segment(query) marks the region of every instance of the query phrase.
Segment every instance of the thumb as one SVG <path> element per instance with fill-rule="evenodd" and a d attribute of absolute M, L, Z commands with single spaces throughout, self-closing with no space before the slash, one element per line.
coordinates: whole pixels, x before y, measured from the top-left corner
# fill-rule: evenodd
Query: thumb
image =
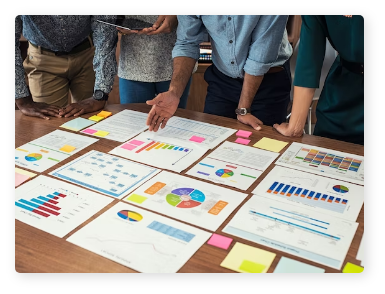
<path fill-rule="evenodd" d="M 261 131 L 261 126 L 255 121 L 254 120 L 250 122 L 250 127 L 251 125 L 254 129 L 259 131 L 260 129 Z"/>
<path fill-rule="evenodd" d="M 164 21 L 165 17 L 164 15 L 160 15 L 157 19 L 155 23 L 153 24 L 153 28 L 157 29 L 162 23 Z"/>

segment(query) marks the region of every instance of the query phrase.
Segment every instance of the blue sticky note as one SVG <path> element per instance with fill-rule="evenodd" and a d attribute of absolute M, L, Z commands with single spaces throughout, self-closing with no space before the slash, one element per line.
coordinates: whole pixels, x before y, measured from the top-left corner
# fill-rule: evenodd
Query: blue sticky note
<path fill-rule="evenodd" d="M 320 268 L 301 262 L 291 259 L 284 257 L 282 257 L 279 262 L 274 271 L 274 273 L 324 273 L 325 271 L 324 269 Z"/>
<path fill-rule="evenodd" d="M 83 118 L 79 117 L 69 121 L 62 125 L 60 127 L 68 129 L 74 131 L 78 131 L 83 129 L 87 127 L 96 123 L 95 121 L 90 120 Z"/>

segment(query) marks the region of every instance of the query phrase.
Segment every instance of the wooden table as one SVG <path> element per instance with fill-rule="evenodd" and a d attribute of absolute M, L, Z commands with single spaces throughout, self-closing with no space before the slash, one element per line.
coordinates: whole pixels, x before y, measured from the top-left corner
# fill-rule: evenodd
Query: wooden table
<path fill-rule="evenodd" d="M 59 273 L 89 272 L 93 273 L 110 272 L 118 273 L 123 272 L 135 272 L 134 270 L 91 252 L 66 241 L 69 236 L 94 219 L 121 200 L 115 199 L 112 203 L 63 238 L 59 238 L 50 234 L 15 220 L 15 268 L 17 272 L 30 273 L 34 272 Z M 276 253 L 276 258 L 267 272 L 273 272 L 280 258 L 284 256 L 323 268 L 328 272 L 341 272 L 336 270 L 274 249 L 223 233 L 222 230 L 243 204 L 252 196 L 251 192 L 275 165 L 273 163 L 254 184 L 246 191 L 249 195 L 242 203 L 219 228 L 216 233 L 230 237 L 234 239 L 229 249 L 225 250 L 205 244 L 201 247 L 185 265 L 178 272 L 221 272 L 234 272 L 219 266 L 229 252 L 236 241 Z M 57 129 L 65 122 L 74 118 L 52 118 L 48 121 L 36 118 L 24 116 L 20 111 L 15 111 L 15 147 L 20 146 Z M 287 138 L 282 136 L 270 127 L 264 126 L 261 131 L 252 131 L 250 146 L 264 137 L 290 142 L 299 142 L 364 156 L 364 146 L 313 136 L 305 135 L 300 138 Z M 250 129 L 236 120 L 187 110 L 178 109 L 176 115 L 178 116 L 237 129 Z M 59 163 L 41 174 L 46 175 L 50 172 L 84 154 L 93 149 L 107 153 L 122 143 L 102 138 L 90 147 L 84 149 L 67 159 Z M 343 265 L 348 261 L 360 266 L 360 262 L 355 259 L 364 229 L 364 208 L 363 206 L 357 220 L 359 225 Z M 124 109 L 130 109 L 144 112 L 148 112 L 150 107 L 144 104 L 107 105 L 106 110 L 116 113 Z M 233 142 L 237 139 L 234 133 L 227 141 Z M 81 116 L 87 118 L 94 113 Z M 281 155 L 286 149 L 289 144 L 281 151 Z"/>

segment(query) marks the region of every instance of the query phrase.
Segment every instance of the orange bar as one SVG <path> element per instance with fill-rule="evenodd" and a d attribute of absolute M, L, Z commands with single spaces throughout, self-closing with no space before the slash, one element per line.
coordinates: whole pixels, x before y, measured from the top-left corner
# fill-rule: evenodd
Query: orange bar
<path fill-rule="evenodd" d="M 207 212 L 214 215 L 218 215 L 223 208 L 228 204 L 227 202 L 223 201 L 219 200 L 221 201 L 219 201 Z"/>
<path fill-rule="evenodd" d="M 291 193 L 286 194 L 287 197 L 290 197 L 291 195 Z"/>
<path fill-rule="evenodd" d="M 327 202 L 332 203 L 332 200 L 328 200 Z"/>
<path fill-rule="evenodd" d="M 155 149 L 159 149 L 166 144 L 162 143 L 155 148 Z"/>
<path fill-rule="evenodd" d="M 271 190 L 266 191 L 269 193 L 270 193 L 273 191 Z"/>
<path fill-rule="evenodd" d="M 152 195 L 154 195 L 155 194 L 165 186 L 166 186 L 166 184 L 161 182 L 157 182 L 154 184 L 146 190 L 145 189 L 145 193 Z"/>
<path fill-rule="evenodd" d="M 152 149 L 161 143 L 158 142 L 156 143 L 155 144 L 151 146 L 144 150 L 148 151 Z"/>

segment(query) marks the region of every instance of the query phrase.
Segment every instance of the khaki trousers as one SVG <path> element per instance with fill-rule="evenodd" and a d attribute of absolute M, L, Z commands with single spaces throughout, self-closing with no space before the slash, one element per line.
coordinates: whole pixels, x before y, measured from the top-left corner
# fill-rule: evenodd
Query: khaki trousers
<path fill-rule="evenodd" d="M 86 98 L 90 98 L 93 94 L 95 79 L 95 74 L 93 68 L 94 47 L 89 48 L 76 54 L 57 56 L 53 53 L 42 50 L 29 44 L 28 54 L 23 63 L 26 72 L 28 76 L 29 87 L 32 97 L 35 102 L 43 102 L 61 107 L 68 105 L 69 101 L 69 90 L 71 93 L 71 103 L 78 102 Z"/>

